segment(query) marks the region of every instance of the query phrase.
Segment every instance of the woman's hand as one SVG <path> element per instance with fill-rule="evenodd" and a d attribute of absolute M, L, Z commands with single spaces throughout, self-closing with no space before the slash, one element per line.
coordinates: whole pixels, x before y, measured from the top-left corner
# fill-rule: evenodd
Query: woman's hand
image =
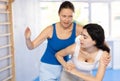
<path fill-rule="evenodd" d="M 68 61 L 64 67 L 64 69 L 67 71 L 71 71 L 74 67 L 75 69 L 75 65 L 73 63 L 69 62 Z"/>
<path fill-rule="evenodd" d="M 108 54 L 108 51 L 107 53 L 105 50 L 104 55 L 102 55 L 101 60 L 104 65 L 108 66 L 109 62 L 110 64 L 111 58 L 110 54 Z"/>
<path fill-rule="evenodd" d="M 76 66 L 72 63 L 67 63 L 65 70 L 66 71 L 72 74 L 73 74 L 78 70 L 74 67 Z"/>
<path fill-rule="evenodd" d="M 27 27 L 25 31 L 25 35 L 24 33 L 26 39 L 30 39 L 31 33 L 31 31 L 29 27 Z"/>

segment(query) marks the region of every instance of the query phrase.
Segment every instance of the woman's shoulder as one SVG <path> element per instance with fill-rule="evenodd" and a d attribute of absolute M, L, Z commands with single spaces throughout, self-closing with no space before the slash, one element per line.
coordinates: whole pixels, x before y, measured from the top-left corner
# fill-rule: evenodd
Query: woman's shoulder
<path fill-rule="evenodd" d="M 76 27 L 83 28 L 83 25 L 78 23 L 76 23 Z"/>
<path fill-rule="evenodd" d="M 106 51 L 103 51 L 102 57 L 103 56 L 108 56 L 110 54 Z"/>
<path fill-rule="evenodd" d="M 47 30 L 53 30 L 53 25 L 49 25 L 44 29 Z"/>
<path fill-rule="evenodd" d="M 51 39 L 52 35 L 53 29 L 52 25 L 50 25 L 46 27 L 42 32 L 46 33 Z"/>
<path fill-rule="evenodd" d="M 81 31 L 82 33 L 83 26 L 80 24 L 76 24 L 76 34 L 77 36 L 80 35 Z"/>
<path fill-rule="evenodd" d="M 104 57 L 110 56 L 108 55 L 110 54 L 106 51 L 101 50 L 101 54 L 102 52 L 101 56 L 99 53 L 98 57 L 99 55 L 99 59 L 103 60 L 101 59 Z"/>
<path fill-rule="evenodd" d="M 50 32 L 53 32 L 54 26 L 55 26 L 59 23 L 57 22 L 55 23 L 54 23 L 50 25 L 49 25 L 44 29 Z"/>

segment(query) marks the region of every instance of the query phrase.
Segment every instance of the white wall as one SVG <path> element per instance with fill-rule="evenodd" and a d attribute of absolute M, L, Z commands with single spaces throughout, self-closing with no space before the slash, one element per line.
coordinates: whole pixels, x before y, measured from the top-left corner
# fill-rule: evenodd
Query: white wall
<path fill-rule="evenodd" d="M 113 53 L 112 57 L 113 63 L 113 69 L 120 69 L 120 39 L 116 39 L 116 41 L 114 38 L 113 43 Z"/>
<path fill-rule="evenodd" d="M 36 31 L 38 26 L 37 23 L 38 23 L 37 16 L 36 14 L 38 10 L 37 11 L 37 7 L 36 9 L 39 0 L 14 0 L 13 5 L 13 20 L 14 32 L 15 48 L 15 60 L 16 76 L 16 81 L 31 81 L 37 77 L 39 72 L 39 60 L 44 51 L 44 50 L 46 47 L 46 43 L 44 43 L 40 46 L 34 50 L 28 50 L 26 46 L 24 37 L 24 33 L 26 26 L 30 26 L 30 28 L 32 32 L 32 37 L 30 38 L 34 39 L 38 34 Z"/>

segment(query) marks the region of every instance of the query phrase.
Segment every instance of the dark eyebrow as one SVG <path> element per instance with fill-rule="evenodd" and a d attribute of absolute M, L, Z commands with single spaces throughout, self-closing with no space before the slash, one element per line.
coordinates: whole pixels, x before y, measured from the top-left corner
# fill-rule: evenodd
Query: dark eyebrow
<path fill-rule="evenodd" d="M 82 33 L 80 34 L 84 36 L 84 37 L 88 37 L 88 36 Z"/>

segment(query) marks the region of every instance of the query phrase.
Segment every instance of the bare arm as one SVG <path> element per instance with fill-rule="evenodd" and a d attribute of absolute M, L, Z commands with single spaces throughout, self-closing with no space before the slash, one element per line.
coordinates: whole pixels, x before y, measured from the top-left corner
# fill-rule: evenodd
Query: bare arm
<path fill-rule="evenodd" d="M 67 67 L 67 63 L 63 58 L 63 57 L 69 54 L 71 54 L 72 55 L 74 51 L 75 44 L 68 46 L 67 48 L 63 49 L 56 53 L 56 55 L 55 55 L 57 59 L 61 64 L 64 68 L 69 68 Z"/>
<path fill-rule="evenodd" d="M 25 36 L 26 44 L 29 50 L 30 49 L 31 50 L 37 47 L 38 46 L 44 41 L 48 38 L 50 38 L 52 35 L 52 27 L 50 26 L 46 28 L 32 41 L 31 42 L 30 35 L 31 37 L 31 32 L 29 28 L 28 27 L 25 31 Z"/>
<path fill-rule="evenodd" d="M 103 59 L 104 59 L 104 57 L 108 56 L 108 53 L 106 52 L 105 51 L 102 57 L 101 57 L 99 65 L 97 74 L 95 75 L 97 76 L 85 75 L 85 74 L 80 72 L 74 68 L 75 69 L 70 70 L 66 70 L 69 72 L 83 79 L 83 80 L 90 81 L 102 81 L 102 79 L 103 79 L 106 68 L 106 64 L 105 66 Z"/>
<path fill-rule="evenodd" d="M 80 35 L 83 29 L 83 26 L 78 24 L 77 23 L 76 30 L 76 36 Z"/>

